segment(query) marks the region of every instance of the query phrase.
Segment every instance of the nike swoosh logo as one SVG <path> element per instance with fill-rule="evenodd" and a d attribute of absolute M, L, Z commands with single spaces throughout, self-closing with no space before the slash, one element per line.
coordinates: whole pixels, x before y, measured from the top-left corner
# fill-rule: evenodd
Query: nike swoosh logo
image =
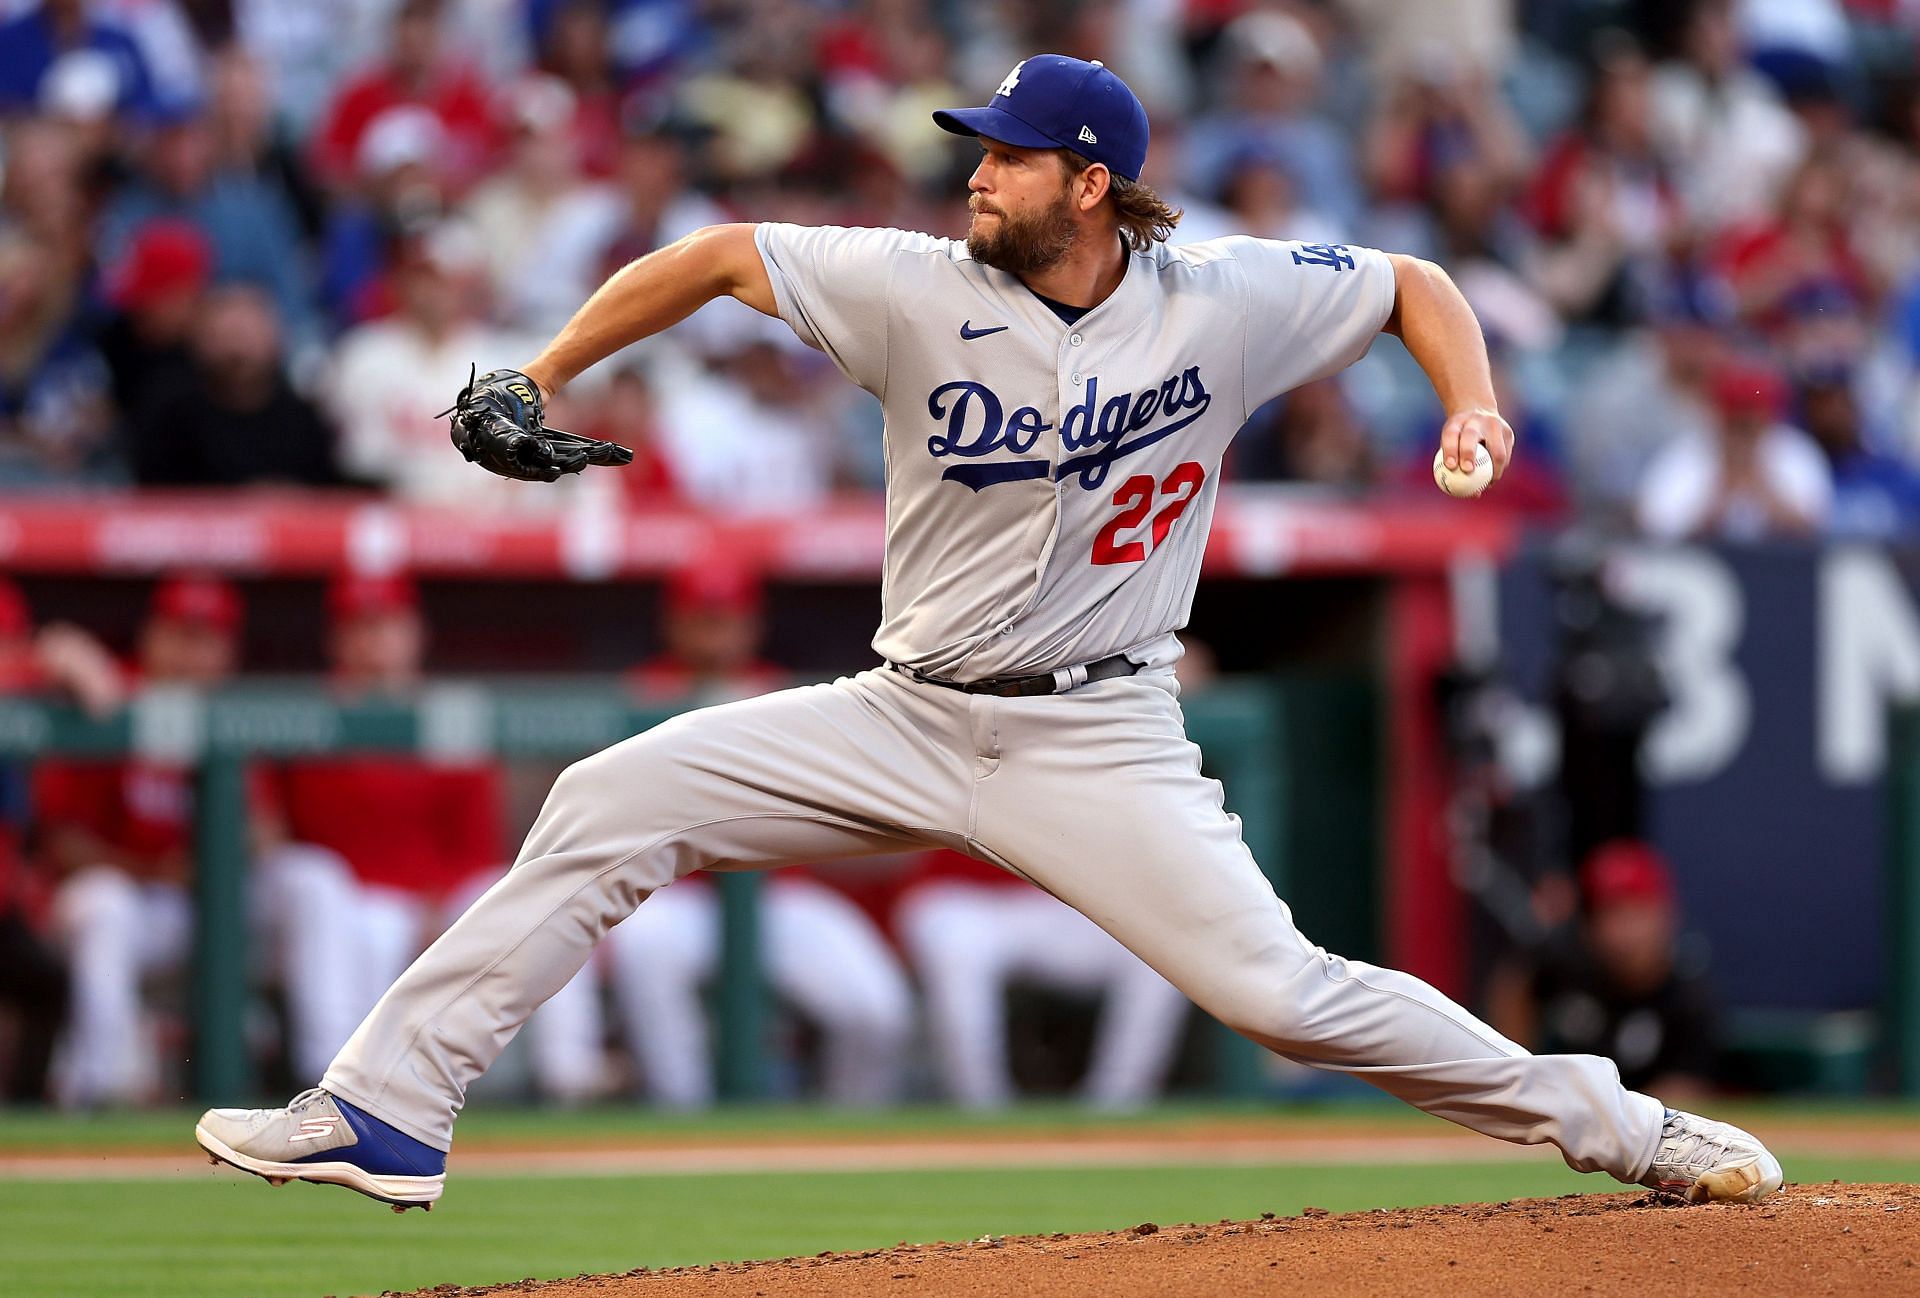
<path fill-rule="evenodd" d="M 968 320 L 960 327 L 960 337 L 964 340 L 973 340 L 1006 330 L 1011 327 L 1005 325 L 974 330 Z"/>

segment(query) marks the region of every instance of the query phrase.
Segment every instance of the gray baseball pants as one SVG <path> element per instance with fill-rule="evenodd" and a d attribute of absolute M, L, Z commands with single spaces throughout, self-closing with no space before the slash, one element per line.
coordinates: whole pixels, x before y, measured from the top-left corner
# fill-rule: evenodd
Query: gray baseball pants
<path fill-rule="evenodd" d="M 323 1086 L 434 1148 L 447 1149 L 467 1085 L 491 1064 L 533 1011 L 571 979 L 606 933 L 659 887 L 697 870 L 755 868 L 935 845 L 960 848 L 1018 873 L 1086 914 L 1216 1018 L 1256 1042 L 1300 1063 L 1352 1073 L 1423 1110 L 1508 1142 L 1555 1144 L 1571 1167 L 1636 1181 L 1652 1162 L 1664 1106 L 1622 1086 L 1612 1062 L 1590 1055 L 1531 1055 L 1413 976 L 1331 955 L 1306 941 L 1243 843 L 1218 783 L 1201 775 L 1199 749 L 1187 739 L 1172 677 L 1152 674 L 1106 680 L 1052 696 L 1001 699 L 917 683 L 887 669 L 688 713 L 571 766 L 557 779 L 515 865 L 397 980 L 334 1060 Z"/>

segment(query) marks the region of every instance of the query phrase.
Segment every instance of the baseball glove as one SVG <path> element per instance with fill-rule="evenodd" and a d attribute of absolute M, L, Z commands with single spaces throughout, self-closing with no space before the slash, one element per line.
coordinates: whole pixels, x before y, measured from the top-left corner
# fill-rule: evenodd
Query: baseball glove
<path fill-rule="evenodd" d="M 435 417 L 451 417 L 451 440 L 466 459 L 502 477 L 526 481 L 554 481 L 565 474 L 581 472 L 588 465 L 615 466 L 630 464 L 633 458 L 631 450 L 616 443 L 584 437 L 544 426 L 544 404 L 538 385 L 525 374 L 512 370 L 494 370 L 483 376 L 471 377 L 452 406 Z"/>

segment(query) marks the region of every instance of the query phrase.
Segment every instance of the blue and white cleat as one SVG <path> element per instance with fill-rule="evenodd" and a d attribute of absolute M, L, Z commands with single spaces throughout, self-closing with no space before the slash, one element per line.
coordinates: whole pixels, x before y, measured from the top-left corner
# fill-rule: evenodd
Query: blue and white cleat
<path fill-rule="evenodd" d="M 446 1155 L 317 1087 L 303 1092 L 279 1110 L 213 1109 L 203 1114 L 195 1128 L 196 1141 L 214 1160 L 262 1177 L 275 1187 L 291 1179 L 343 1186 L 393 1206 L 397 1212 L 416 1205 L 427 1211 L 443 1192 Z"/>
<path fill-rule="evenodd" d="M 1686 1198 L 1691 1204 L 1713 1201 L 1757 1203 L 1780 1188 L 1783 1178 L 1781 1165 L 1760 1141 L 1742 1129 L 1669 1108 L 1665 1112 L 1659 1145 L 1653 1163 L 1639 1184 Z"/>

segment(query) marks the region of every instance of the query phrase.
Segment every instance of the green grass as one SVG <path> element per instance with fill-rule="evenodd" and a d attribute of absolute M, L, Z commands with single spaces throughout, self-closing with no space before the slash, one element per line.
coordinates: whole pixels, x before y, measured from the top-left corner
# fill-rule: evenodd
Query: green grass
<path fill-rule="evenodd" d="M 612 1105 L 568 1111 L 483 1103 L 461 1117 L 458 1140 L 462 1148 L 511 1143 L 631 1141 L 653 1137 L 737 1139 L 762 1134 L 842 1136 L 1005 1134 L 1012 1135 L 1117 1127 L 1169 1130 L 1227 1120 L 1254 1120 L 1265 1126 L 1306 1131 L 1343 1124 L 1428 1126 L 1433 1119 L 1385 1098 L 1277 1105 L 1271 1100 L 1169 1102 L 1142 1113 L 1116 1116 L 1070 1102 L 1029 1102 L 1003 1112 L 976 1115 L 941 1106 L 907 1106 L 883 1111 L 839 1110 L 812 1105 L 753 1105 L 690 1113 L 665 1113 L 630 1105 Z M 45 1111 L 0 1110 L 0 1153 L 58 1150 L 125 1149 L 148 1152 L 190 1148 L 196 1107 L 78 1116 Z M 1908 1123 L 1920 1129 L 1920 1104 L 1910 1101 L 1715 1101 L 1710 1106 L 1713 1117 L 1762 1126 L 1771 1119 L 1871 1124 Z"/>
<path fill-rule="evenodd" d="M 434 1213 L 396 1215 L 349 1192 L 296 1184 L 272 1191 L 257 1180 L 200 1164 L 192 1176 L 146 1181 L 0 1181 L 0 1288 L 11 1298 L 309 1298 L 572 1274 L 1014 1233 L 1090 1230 L 1298 1211 L 1309 1204 L 1337 1210 L 1609 1190 L 1611 1181 L 1569 1173 L 1544 1152 L 1535 1160 L 1438 1166 L 1253 1166 L 574 1177 L 457 1175 Z M 599 1132 L 734 1136 L 793 1131 L 1034 1132 L 1114 1122 L 1065 1107 L 1039 1106 L 986 1119 L 929 1110 L 877 1116 L 761 1108 L 680 1119 L 613 1109 L 578 1115 L 496 1109 L 463 1119 L 462 1142 L 562 1140 Z M 182 1144 L 191 1116 L 176 1113 L 73 1120 L 15 1115 L 0 1118 L 0 1150 Z M 1794 1180 L 1920 1181 L 1920 1161 L 1791 1159 Z M 1263 1111 L 1230 1106 L 1186 1106 L 1157 1111 L 1140 1123 L 1173 1126 Z M 1297 1117 L 1303 1127 L 1337 1118 L 1420 1123 L 1432 1120 L 1369 1107 L 1312 1111 Z M 1851 1107 L 1819 1111 L 1910 1119 L 1913 1111 Z M 1767 1107 L 1784 1118 L 1803 1111 Z"/>

